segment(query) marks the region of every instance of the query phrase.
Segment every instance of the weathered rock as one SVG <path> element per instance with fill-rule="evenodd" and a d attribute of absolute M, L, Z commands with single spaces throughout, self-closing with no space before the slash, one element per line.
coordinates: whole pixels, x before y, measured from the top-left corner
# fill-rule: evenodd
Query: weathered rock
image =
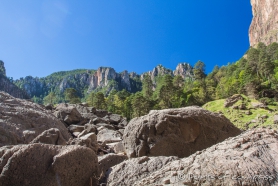
<path fill-rule="evenodd" d="M 94 133 L 97 134 L 98 130 L 97 132 L 97 127 L 94 125 L 89 124 L 85 124 L 84 126 L 84 130 L 78 134 L 78 136 L 79 138 L 85 135 L 90 133 Z"/>
<path fill-rule="evenodd" d="M 97 126 L 95 127 L 99 128 L 100 127 L 104 127 L 111 130 L 115 130 L 115 127 L 112 125 L 104 123 L 99 123 L 95 125 Z"/>
<path fill-rule="evenodd" d="M 0 186 L 7 186 L 14 185 L 12 186 L 33 185 L 49 186 L 64 185 L 72 186 L 81 185 L 88 185 L 91 183 L 96 184 L 95 178 L 98 174 L 98 169 L 97 156 L 91 149 L 78 146 L 64 146 L 40 144 L 32 144 L 28 145 L 18 145 L 8 149 L 4 149 L 0 148 L 0 154 L 3 154 L 0 163 Z"/>
<path fill-rule="evenodd" d="M 14 83 L 10 81 L 10 79 L 6 77 L 6 71 L 4 66 L 4 62 L 0 60 L 0 91 L 2 91 L 6 92 L 14 97 L 19 98 L 25 99 L 29 99 L 30 98 L 26 92 L 15 85 Z"/>
<path fill-rule="evenodd" d="M 278 124 L 278 115 L 275 115 L 274 114 L 273 119 L 274 124 Z"/>
<path fill-rule="evenodd" d="M 278 135 L 275 131 L 267 129 L 253 129 L 233 138 L 230 138 L 222 142 L 200 152 L 197 152 L 189 157 L 174 161 L 168 164 L 161 169 L 151 174 L 149 174 L 147 178 L 140 180 L 134 185 L 161 185 L 168 180 L 168 183 L 174 185 L 197 185 L 201 183 L 201 185 L 225 185 L 230 186 L 253 185 L 277 185 L 277 181 L 278 177 L 277 173 L 278 169 L 278 162 L 276 161 L 278 158 Z"/>
<path fill-rule="evenodd" d="M 126 155 L 122 155 L 110 153 L 102 156 L 98 156 L 99 171 L 99 178 L 107 177 L 105 176 L 110 173 L 112 167 L 122 162 L 127 159 L 127 157 Z M 101 182 L 105 182 L 105 178 L 104 180 Z M 107 174 L 105 173 L 108 172 Z"/>
<path fill-rule="evenodd" d="M 69 134 L 65 125 L 41 106 L 37 104 L 28 101 L 15 98 L 4 92 L 0 92 L 0 147 L 5 145 L 9 145 L 26 144 L 30 142 L 39 135 L 46 130 L 53 128 L 57 128 L 61 133 L 62 137 L 66 140 L 70 139 L 70 134 Z"/>
<path fill-rule="evenodd" d="M 243 100 L 243 98 L 240 94 L 236 94 L 226 99 L 224 105 L 225 107 L 229 107 L 236 103 L 237 101 L 242 100 Z"/>
<path fill-rule="evenodd" d="M 251 1 L 253 16 L 252 22 L 249 29 L 249 34 L 250 46 L 254 46 L 260 42 L 262 42 L 266 44 L 267 45 L 272 43 L 273 42 L 278 42 L 278 12 L 277 8 L 278 4 L 277 0 L 251 0 Z"/>
<path fill-rule="evenodd" d="M 116 154 L 121 153 L 125 153 L 125 149 L 123 144 L 122 141 L 118 141 L 120 142 L 108 143 L 106 144 L 109 148 L 113 150 Z"/>
<path fill-rule="evenodd" d="M 108 111 L 104 110 L 96 110 L 95 115 L 96 115 L 101 118 L 106 116 L 107 114 L 108 116 Z"/>
<path fill-rule="evenodd" d="M 61 145 L 66 145 L 67 141 L 64 139 L 59 130 L 60 129 L 52 128 L 50 129 L 49 129 L 45 131 L 39 135 L 33 140 L 29 143 L 42 143 L 46 144 Z"/>
<path fill-rule="evenodd" d="M 68 129 L 71 133 L 78 132 L 82 132 L 84 130 L 84 126 L 76 125 L 70 125 L 68 128 Z"/>
<path fill-rule="evenodd" d="M 251 102 L 252 107 L 255 108 L 266 108 L 268 107 L 264 104 L 260 102 Z"/>
<path fill-rule="evenodd" d="M 122 140 L 122 135 L 117 131 L 112 130 L 108 129 L 104 129 L 99 131 L 97 137 L 97 141 L 102 142 L 108 143 L 117 142 Z"/>
<path fill-rule="evenodd" d="M 81 115 L 75 107 L 71 105 L 69 105 L 65 103 L 60 103 L 56 108 L 56 112 L 55 110 L 54 115 L 58 118 L 62 120 L 69 125 L 74 124 L 76 124 L 83 120 L 82 116 Z"/>
<path fill-rule="evenodd" d="M 71 104 L 69 105 L 75 107 L 80 114 L 87 113 L 91 113 L 92 108 L 90 107 L 89 107 L 83 105 L 87 103 L 82 104 L 84 103 L 80 104 Z"/>
<path fill-rule="evenodd" d="M 110 115 L 109 116 L 109 122 L 112 124 L 117 124 L 115 125 L 119 124 L 122 119 L 122 116 L 121 116 L 117 114 L 112 114 Z"/>
<path fill-rule="evenodd" d="M 88 134 L 87 134 L 78 138 L 71 139 L 68 143 L 68 145 L 78 145 L 90 148 L 91 149 L 97 154 L 98 149 L 99 147 L 97 141 L 97 137 L 95 133 L 90 133 Z"/>
<path fill-rule="evenodd" d="M 125 127 L 125 125 L 126 127 L 128 123 L 126 119 L 124 119 L 118 124 Z"/>
<path fill-rule="evenodd" d="M 109 119 L 107 118 L 100 118 L 98 117 L 92 120 L 93 124 L 104 123 L 109 124 Z"/>
<path fill-rule="evenodd" d="M 196 106 L 188 107 L 176 109 L 168 109 L 157 111 L 156 110 L 152 111 L 147 115 L 137 118 L 132 119 L 129 123 L 124 132 L 123 141 L 128 157 L 151 156 L 171 156 L 186 157 L 197 151 L 199 151 L 224 140 L 229 137 L 238 135 L 241 131 L 237 128 L 225 117 L 216 113 L 213 113 Z"/>
<path fill-rule="evenodd" d="M 48 110 L 52 110 L 53 109 L 53 105 L 51 104 L 47 104 L 46 106 L 45 104 L 45 109 Z"/>
<path fill-rule="evenodd" d="M 194 76 L 193 71 L 193 67 L 188 63 L 179 63 L 176 68 L 177 69 L 173 71 L 173 73 L 175 76 L 179 76 L 178 75 L 182 77 L 183 79 L 188 78 L 193 79 Z"/>
<path fill-rule="evenodd" d="M 97 127 L 95 125 L 89 124 L 85 124 L 84 126 L 84 130 L 87 130 L 85 131 L 89 133 L 94 132 L 96 135 L 97 133 Z"/>
<path fill-rule="evenodd" d="M 94 119 L 98 117 L 94 114 L 92 113 L 81 113 L 82 119 L 83 117 L 85 121 L 84 122 L 86 121 L 87 124 L 89 121 Z"/>
<path fill-rule="evenodd" d="M 121 186 L 127 185 L 125 186 L 133 185 L 138 181 L 144 178 L 149 176 L 152 173 L 160 169 L 161 169 L 171 162 L 176 160 L 179 158 L 175 157 L 165 157 L 161 156 L 155 157 L 148 157 L 144 156 L 144 157 L 137 158 L 133 158 L 125 161 L 111 168 L 111 172 L 107 177 L 107 182 L 109 186 L 114 186 L 123 185 Z"/>

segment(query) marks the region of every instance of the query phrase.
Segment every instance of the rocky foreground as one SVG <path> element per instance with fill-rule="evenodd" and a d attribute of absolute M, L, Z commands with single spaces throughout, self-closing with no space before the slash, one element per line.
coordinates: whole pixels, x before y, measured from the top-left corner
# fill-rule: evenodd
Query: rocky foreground
<path fill-rule="evenodd" d="M 60 104 L 55 108 L 50 105 L 45 107 L 25 100 L 15 98 L 4 92 L 0 92 L 0 186 L 21 185 L 74 185 L 118 185 L 266 185 L 277 185 L 278 159 L 278 135 L 276 131 L 264 128 L 254 129 L 243 132 L 237 128 L 226 118 L 220 114 L 210 112 L 199 107 L 190 107 L 157 111 L 152 111 L 147 115 L 132 120 L 128 123 L 126 119 L 117 114 L 113 114 L 103 110 L 98 110 L 85 104 Z"/>

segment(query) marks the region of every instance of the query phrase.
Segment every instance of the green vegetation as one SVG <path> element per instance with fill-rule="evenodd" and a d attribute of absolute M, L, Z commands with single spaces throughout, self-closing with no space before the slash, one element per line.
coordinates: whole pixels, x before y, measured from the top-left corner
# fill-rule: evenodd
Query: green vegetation
<path fill-rule="evenodd" d="M 65 100 L 70 103 L 72 104 L 81 103 L 81 101 L 77 94 L 77 91 L 76 90 L 72 88 L 67 88 L 69 89 L 66 89 L 64 93 L 65 97 Z"/>
<path fill-rule="evenodd" d="M 205 63 L 201 61 L 196 62 L 193 69 L 194 78 L 184 78 L 180 76 L 173 77 L 166 74 L 172 72 L 160 65 L 161 75 L 156 76 L 154 82 L 149 75 L 145 74 L 142 81 L 136 76 L 130 79 L 132 92 L 128 92 L 121 84 L 121 80 L 111 80 L 106 87 L 97 89 L 87 95 L 88 85 L 80 79 L 88 78 L 88 74 L 95 73 L 94 69 L 90 71 L 82 69 L 71 71 L 54 73 L 44 79 L 39 83 L 38 78 L 27 77 L 21 81 L 14 82 L 20 87 L 29 85 L 24 84 L 24 81 L 29 81 L 37 92 L 33 93 L 33 100 L 38 102 L 51 103 L 57 103 L 67 101 L 71 103 L 77 103 L 81 101 L 87 101 L 89 105 L 101 109 L 105 109 L 111 112 L 123 115 L 129 119 L 146 114 L 153 109 L 161 109 L 183 107 L 193 105 L 197 105 L 201 106 L 205 104 L 208 109 L 214 111 L 218 111 L 223 109 L 224 114 L 243 129 L 247 123 L 259 114 L 263 114 L 268 115 L 268 111 L 257 109 L 251 112 L 253 114 L 241 117 L 240 111 L 230 109 L 223 106 L 224 99 L 235 94 L 247 95 L 245 104 L 249 107 L 251 102 L 258 100 L 268 105 L 270 109 L 274 109 L 278 100 L 278 45 L 276 42 L 266 47 L 263 43 L 259 43 L 256 48 L 251 47 L 242 58 L 235 62 L 221 67 L 215 66 L 212 72 L 207 75 L 205 73 Z M 65 90 L 60 91 L 59 83 L 67 85 Z M 270 120 L 266 119 L 265 125 L 271 124 Z M 74 97 L 69 96 L 74 92 Z M 65 91 L 65 94 L 60 93 Z M 240 117 L 240 120 L 235 118 Z M 243 104 L 239 102 L 236 104 Z M 251 126 L 254 124 L 247 124 Z"/>
<path fill-rule="evenodd" d="M 258 104 L 262 104 L 258 100 L 250 98 L 246 96 L 242 95 L 244 98 L 244 100 L 240 100 L 236 102 L 233 106 L 229 107 L 224 107 L 224 105 L 225 99 L 223 99 L 212 101 L 207 103 L 202 107 L 210 111 L 215 112 L 221 113 L 226 117 L 234 124 L 238 127 L 242 129 L 246 129 L 261 126 L 266 126 L 264 127 L 270 126 L 273 128 L 277 128 L 278 126 L 277 125 L 273 125 L 274 115 L 278 113 L 278 104 L 277 102 L 273 102 L 266 107 L 264 108 L 255 108 L 254 105 Z M 239 106 L 243 104 L 247 108 L 243 109 L 238 109 L 237 106 Z"/>

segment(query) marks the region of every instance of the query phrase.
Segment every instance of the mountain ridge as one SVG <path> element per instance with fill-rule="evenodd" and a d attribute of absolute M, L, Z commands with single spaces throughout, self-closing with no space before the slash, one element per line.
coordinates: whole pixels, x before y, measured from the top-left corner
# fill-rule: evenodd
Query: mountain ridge
<path fill-rule="evenodd" d="M 134 72 L 129 72 L 126 70 L 117 73 L 113 67 L 100 67 L 96 70 L 90 69 L 78 69 L 67 71 L 63 71 L 55 72 L 45 77 L 40 78 L 38 77 L 27 76 L 14 81 L 14 82 L 18 87 L 27 92 L 30 97 L 37 97 L 42 98 L 46 96 L 50 91 L 54 91 L 58 94 L 62 94 L 67 88 L 72 88 L 76 89 L 80 97 L 84 97 L 88 94 L 93 91 L 101 91 L 107 95 L 113 90 L 121 90 L 125 89 L 129 92 L 134 93 L 142 90 L 142 83 L 145 73 L 150 75 L 155 88 L 156 84 L 156 77 L 163 76 L 167 74 L 173 76 L 181 75 L 184 79 L 188 78 L 192 79 L 194 75 L 193 74 L 193 67 L 188 63 L 179 63 L 174 71 L 161 65 L 157 65 L 152 71 L 145 72 L 140 75 Z"/>

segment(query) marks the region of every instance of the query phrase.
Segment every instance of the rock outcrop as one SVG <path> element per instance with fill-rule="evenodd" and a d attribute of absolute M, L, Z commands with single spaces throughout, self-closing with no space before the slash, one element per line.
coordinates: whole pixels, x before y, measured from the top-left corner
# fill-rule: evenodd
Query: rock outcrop
<path fill-rule="evenodd" d="M 152 71 L 149 71 L 140 75 L 141 82 L 144 78 L 144 75 L 147 74 L 151 77 L 154 87 L 155 88 L 157 84 L 156 79 L 158 77 L 166 75 L 176 76 L 180 75 L 181 76 L 185 79 L 187 78 L 192 79 L 194 75 L 193 72 L 193 67 L 188 63 L 179 63 L 174 71 L 171 70 L 166 68 L 161 65 L 156 66 Z"/>
<path fill-rule="evenodd" d="M 0 74 L 4 75 L 5 77 L 6 75 L 6 70 L 4 64 L 4 63 L 1 59 L 0 62 Z"/>
<path fill-rule="evenodd" d="M 168 165 L 169 163 L 179 159 L 176 157 L 164 157 L 166 156 L 151 157 L 143 156 L 145 157 L 133 158 L 125 161 L 111 168 L 110 173 L 107 177 L 107 184 L 110 186 L 116 186 L 120 185 L 122 186 L 127 185 L 125 186 L 133 185 L 138 181 L 149 176 L 150 174 L 159 170 Z"/>
<path fill-rule="evenodd" d="M 0 60 L 0 91 L 3 91 L 8 93 L 13 96 L 17 98 L 27 99 L 29 98 L 28 94 L 24 91 L 22 90 L 13 83 L 13 80 L 6 77 L 6 70 L 4 64 L 4 62 Z"/>
<path fill-rule="evenodd" d="M 241 131 L 232 124 L 227 118 L 222 115 L 210 112 L 199 107 L 194 106 L 188 107 L 176 109 L 154 110 L 147 115 L 137 118 L 131 120 L 125 129 L 123 139 L 123 143 L 128 157 L 153 156 L 171 156 L 186 157 L 196 152 L 204 149 L 210 146 L 220 142 L 230 137 L 238 135 Z"/>
<path fill-rule="evenodd" d="M 63 137 L 59 129 L 53 128 L 50 129 L 45 131 L 39 135 L 33 140 L 29 143 L 41 143 L 45 144 L 60 145 L 66 145 L 67 142 Z"/>
<path fill-rule="evenodd" d="M 268 129 L 262 129 L 260 128 L 247 131 L 240 135 L 226 140 L 209 148 L 202 151 L 199 151 L 189 157 L 170 162 L 161 169 L 148 175 L 149 176 L 132 184 L 133 185 L 161 185 L 165 184 L 178 185 L 200 185 L 225 185 L 230 186 L 253 185 L 263 185 L 267 186 L 272 185 L 277 185 L 278 175 L 278 160 L 278 135 L 276 131 Z M 109 182 L 115 181 L 112 177 L 115 173 L 117 169 L 116 169 L 111 172 L 111 181 L 109 175 Z M 126 182 L 132 179 L 120 177 Z M 121 172 L 125 172 L 124 167 Z M 132 174 L 131 170 L 129 174 Z"/>
<path fill-rule="evenodd" d="M 138 75 L 134 72 L 129 73 L 125 69 L 122 73 L 117 73 L 113 68 L 109 67 L 101 67 L 96 70 L 76 69 L 78 70 L 56 72 L 46 77 L 42 78 L 28 76 L 24 78 L 14 81 L 16 85 L 26 92 L 29 97 L 39 97 L 44 96 L 52 90 L 59 90 L 61 94 L 68 88 L 74 88 L 79 96 L 83 95 L 85 90 L 89 93 L 93 91 L 97 91 L 105 89 L 105 94 L 109 94 L 113 90 L 120 90 L 125 89 L 130 92 L 136 92 L 142 90 L 142 79 L 144 74 L 148 73 L 151 77 L 154 84 L 154 89 L 156 86 L 156 77 L 161 76 L 168 74 L 172 76 L 180 75 L 184 78 L 193 78 L 193 68 L 187 63 L 180 63 L 174 71 L 166 68 L 161 65 L 159 65 L 152 70 L 141 75 L 142 76 Z"/>
<path fill-rule="evenodd" d="M 39 135 L 46 130 L 53 128 L 59 129 L 62 138 L 67 141 L 70 137 L 66 127 L 63 123 L 48 111 L 39 105 L 26 100 L 15 98 L 8 94 L 0 91 L 0 138 L 0 147 L 6 145 L 10 145 L 25 144 L 29 143 Z"/>
<path fill-rule="evenodd" d="M 278 42 L 278 8 L 277 10 L 278 5 L 278 1 L 276 0 L 251 0 L 251 1 L 253 16 L 252 22 L 249 29 L 249 34 L 250 46 L 254 46 L 260 42 L 264 42 L 267 46 L 273 42 Z"/>
<path fill-rule="evenodd" d="M 89 185 L 96 185 L 97 181 L 96 179 L 98 175 L 98 162 L 96 154 L 91 149 L 78 146 L 64 146 L 40 144 L 31 144 L 29 145 L 18 145 L 10 148 L 0 148 L 0 186 L 15 186 L 30 185 L 53 186 L 61 185 L 74 186 L 78 185 L 82 186 Z"/>
<path fill-rule="evenodd" d="M 173 71 L 173 74 L 176 76 L 180 75 L 181 76 L 185 79 L 187 78 L 192 79 L 193 79 L 194 76 L 193 71 L 193 67 L 188 63 L 179 63 L 176 68 L 177 69 Z"/>

